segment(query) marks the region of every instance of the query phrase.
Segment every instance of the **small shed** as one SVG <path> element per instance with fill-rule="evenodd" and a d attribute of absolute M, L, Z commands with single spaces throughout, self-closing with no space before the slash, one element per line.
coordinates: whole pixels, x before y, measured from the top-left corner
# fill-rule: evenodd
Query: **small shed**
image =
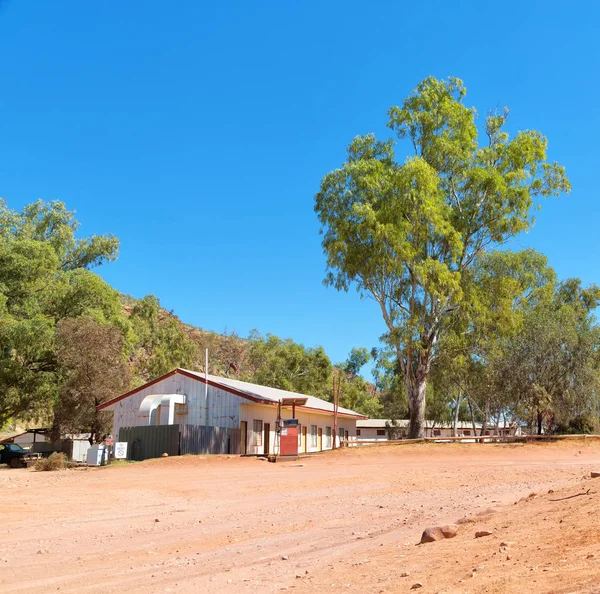
<path fill-rule="evenodd" d="M 72 460 L 78 462 L 85 462 L 87 453 L 90 446 L 89 440 L 90 434 L 64 434 L 59 442 L 52 442 L 50 439 L 50 430 L 46 428 L 35 428 L 26 430 L 4 438 L 0 443 L 14 443 L 19 445 L 24 449 L 47 456 L 54 452 L 63 452 Z"/>

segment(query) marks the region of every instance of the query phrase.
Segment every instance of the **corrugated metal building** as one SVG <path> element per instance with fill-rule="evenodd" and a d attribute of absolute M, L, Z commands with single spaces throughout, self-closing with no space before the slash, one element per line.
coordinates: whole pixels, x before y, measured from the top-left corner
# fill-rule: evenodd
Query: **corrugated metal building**
<path fill-rule="evenodd" d="M 299 452 L 316 452 L 333 448 L 333 404 L 315 397 L 216 376 L 208 375 L 206 383 L 204 374 L 179 368 L 102 405 L 99 410 L 114 411 L 113 436 L 117 440 L 122 428 L 158 425 L 198 426 L 227 428 L 239 430 L 239 451 L 234 453 L 259 455 L 278 452 L 276 425 L 279 405 L 284 399 L 306 402 L 301 405 L 295 405 L 295 417 L 299 422 Z M 338 412 L 338 439 L 353 439 L 356 435 L 356 421 L 365 417 L 356 412 L 339 407 Z M 292 418 L 292 406 L 281 407 L 281 418 Z"/>

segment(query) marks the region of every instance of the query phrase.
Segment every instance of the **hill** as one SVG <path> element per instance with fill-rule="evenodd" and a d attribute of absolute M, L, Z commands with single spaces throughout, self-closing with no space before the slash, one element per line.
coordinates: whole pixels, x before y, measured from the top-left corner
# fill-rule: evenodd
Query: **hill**
<path fill-rule="evenodd" d="M 162 308 L 157 298 L 149 296 L 139 300 L 127 295 L 121 295 L 123 314 L 131 323 L 137 338 L 129 359 L 134 384 L 141 384 L 178 366 L 201 370 L 205 369 L 205 350 L 209 352 L 209 373 L 302 393 L 310 394 L 333 401 L 333 376 L 340 377 L 340 405 L 376 417 L 381 411 L 380 395 L 374 386 L 359 375 L 360 368 L 369 358 L 365 354 L 358 365 L 352 355 L 356 352 L 366 353 L 366 349 L 353 349 L 347 361 L 334 365 L 322 347 L 306 347 L 289 338 L 285 339 L 253 330 L 248 337 L 241 337 L 234 332 L 222 334 L 200 328 L 182 321 L 173 313 Z"/>

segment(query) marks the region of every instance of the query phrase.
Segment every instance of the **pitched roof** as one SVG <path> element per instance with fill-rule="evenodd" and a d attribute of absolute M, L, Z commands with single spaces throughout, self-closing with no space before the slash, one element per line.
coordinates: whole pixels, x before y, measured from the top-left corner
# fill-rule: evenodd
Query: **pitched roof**
<path fill-rule="evenodd" d="M 304 410 L 308 409 L 317 411 L 333 413 L 333 403 L 324 400 L 313 396 L 288 391 L 223 377 L 209 375 L 207 377 L 209 385 L 219 388 L 256 403 L 277 405 L 281 399 L 306 399 L 306 404 L 295 407 Z M 177 368 L 171 372 L 153 380 L 99 406 L 97 410 L 101 410 L 148 387 L 168 377 L 178 373 L 205 383 L 205 373 L 198 372 L 181 368 Z M 356 412 L 342 407 L 338 407 L 338 413 L 343 416 L 351 416 L 361 420 L 366 416 Z"/>

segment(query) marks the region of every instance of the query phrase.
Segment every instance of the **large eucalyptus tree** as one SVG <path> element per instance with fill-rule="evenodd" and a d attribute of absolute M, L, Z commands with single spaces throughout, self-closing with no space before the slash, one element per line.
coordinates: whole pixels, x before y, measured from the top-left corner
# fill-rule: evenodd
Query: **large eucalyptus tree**
<path fill-rule="evenodd" d="M 388 126 L 412 153 L 403 162 L 397 158 L 395 140 L 380 141 L 372 134 L 357 137 L 349 144 L 346 162 L 323 178 L 315 206 L 324 234 L 323 245 L 329 271 L 325 281 L 339 290 L 347 290 L 354 284 L 363 295 L 371 296 L 379 305 L 387 328 L 386 339 L 395 351 L 409 400 L 411 438 L 423 436 L 426 386 L 438 341 L 453 316 L 470 296 L 464 285 L 469 275 L 464 274 L 482 254 L 529 228 L 533 222 L 531 211 L 537 198 L 568 192 L 570 188 L 563 166 L 547 162 L 547 140 L 538 131 L 521 131 L 511 138 L 504 129 L 509 111 L 489 115 L 485 120 L 483 140 L 480 144 L 475 109 L 464 104 L 466 89 L 459 79 L 438 80 L 431 77 L 422 81 L 401 106 L 390 108 Z"/>

